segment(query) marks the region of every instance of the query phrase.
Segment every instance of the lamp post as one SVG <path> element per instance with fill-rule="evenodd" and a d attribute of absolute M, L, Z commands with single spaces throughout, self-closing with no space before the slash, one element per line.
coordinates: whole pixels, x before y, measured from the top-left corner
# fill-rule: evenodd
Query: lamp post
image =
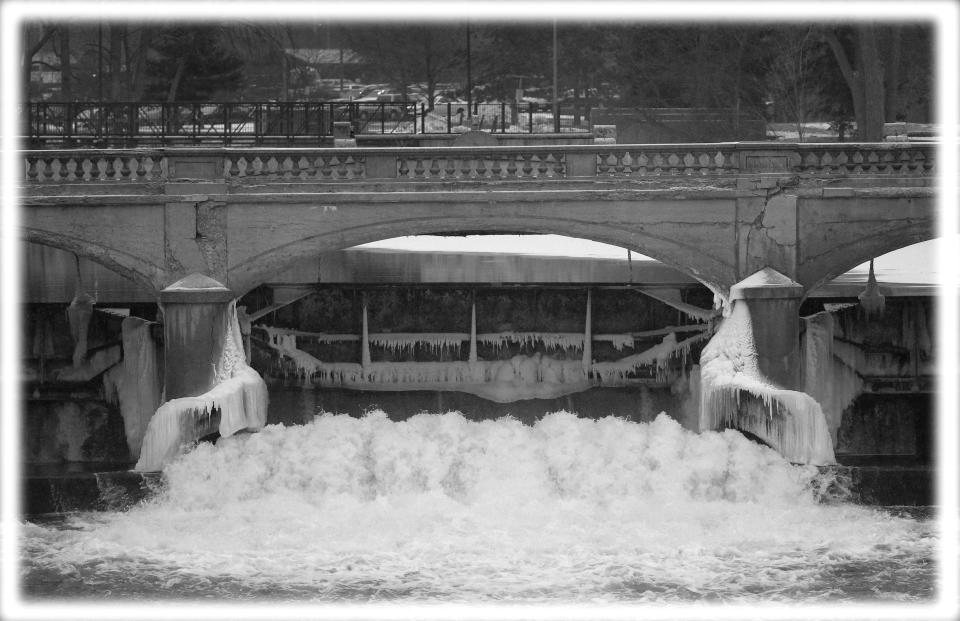
<path fill-rule="evenodd" d="M 552 41 L 553 45 L 553 107 L 554 129 L 554 133 L 560 133 L 560 119 L 558 93 L 558 58 L 557 35 L 557 24 L 555 18 L 553 21 L 553 37 Z"/>

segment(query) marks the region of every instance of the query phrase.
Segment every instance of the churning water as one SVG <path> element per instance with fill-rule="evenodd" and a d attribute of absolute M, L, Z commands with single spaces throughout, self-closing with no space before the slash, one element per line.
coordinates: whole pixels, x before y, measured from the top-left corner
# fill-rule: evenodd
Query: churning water
<path fill-rule="evenodd" d="M 472 422 L 455 413 L 416 416 L 396 423 L 379 411 L 360 418 L 326 414 L 301 427 L 268 426 L 263 431 L 203 444 L 169 467 L 164 493 L 126 512 L 78 514 L 55 524 L 24 524 L 21 579 L 27 598 L 174 599 L 245 598 L 335 602 L 555 603 L 598 602 L 916 601 L 934 598 L 934 524 L 850 504 L 817 502 L 825 482 L 815 468 L 791 466 L 774 452 L 732 431 L 693 434 L 663 414 L 649 424 L 615 418 L 581 419 L 566 413 L 551 414 L 530 427 L 511 419 Z"/>

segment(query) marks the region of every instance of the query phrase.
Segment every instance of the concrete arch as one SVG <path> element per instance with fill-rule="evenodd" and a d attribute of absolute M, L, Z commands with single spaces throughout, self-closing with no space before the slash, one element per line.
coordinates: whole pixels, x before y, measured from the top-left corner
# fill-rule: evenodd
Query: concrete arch
<path fill-rule="evenodd" d="M 475 221 L 459 217 L 408 218 L 308 234 L 299 240 L 279 246 L 249 258 L 229 269 L 229 282 L 232 289 L 240 295 L 254 288 L 272 275 L 297 261 L 320 252 L 338 250 L 366 243 L 402 236 L 464 232 L 554 234 L 591 240 L 621 247 L 651 257 L 696 279 L 715 292 L 725 295 L 731 285 L 736 282 L 736 265 L 733 247 L 729 257 L 710 256 L 700 247 L 684 241 L 662 237 L 645 232 L 641 227 L 630 229 L 603 223 L 568 220 L 552 217 L 534 217 L 524 216 L 486 221 L 479 227 Z"/>
<path fill-rule="evenodd" d="M 49 246 L 72 253 L 95 262 L 148 289 L 156 292 L 163 288 L 167 275 L 162 269 L 138 257 L 109 248 L 103 245 L 67 235 L 33 228 L 24 227 L 22 237 L 24 241 Z"/>
<path fill-rule="evenodd" d="M 922 222 L 905 227 L 859 238 L 855 243 L 837 246 L 800 266 L 798 270 L 798 282 L 804 286 L 806 292 L 810 292 L 826 282 L 872 259 L 893 251 L 918 243 L 934 239 L 938 236 L 936 231 L 931 228 L 929 223 Z"/>

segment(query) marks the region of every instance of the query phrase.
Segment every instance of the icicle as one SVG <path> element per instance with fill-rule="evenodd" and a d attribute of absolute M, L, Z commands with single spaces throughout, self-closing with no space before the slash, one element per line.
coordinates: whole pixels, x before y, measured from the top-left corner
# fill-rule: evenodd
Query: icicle
<path fill-rule="evenodd" d="M 866 288 L 858 297 L 860 304 L 868 318 L 882 314 L 885 307 L 885 296 L 880 293 L 880 289 L 875 277 L 874 268 L 874 262 L 871 258 L 867 285 Z"/>
<path fill-rule="evenodd" d="M 592 290 L 588 287 L 587 294 L 584 335 L 583 340 L 583 349 L 582 364 L 586 378 L 590 376 L 592 359 L 592 320 L 591 316 L 592 308 Z"/>
<path fill-rule="evenodd" d="M 364 368 L 368 367 L 371 362 L 369 343 L 368 326 L 368 317 L 366 300 L 364 300 L 362 311 L 362 332 L 361 351 L 362 359 L 361 363 Z"/>
<path fill-rule="evenodd" d="M 470 347 L 469 358 L 469 362 L 474 363 L 478 361 L 477 344 L 476 317 L 476 304 L 474 299 L 472 304 L 471 313 Z"/>
<path fill-rule="evenodd" d="M 93 308 L 96 303 L 96 298 L 85 292 L 81 273 L 79 257 L 74 254 L 76 269 L 75 294 L 67 309 L 67 313 L 71 334 L 75 344 L 72 360 L 74 368 L 80 367 L 87 354 L 87 342 L 89 326 L 93 312 Z"/>

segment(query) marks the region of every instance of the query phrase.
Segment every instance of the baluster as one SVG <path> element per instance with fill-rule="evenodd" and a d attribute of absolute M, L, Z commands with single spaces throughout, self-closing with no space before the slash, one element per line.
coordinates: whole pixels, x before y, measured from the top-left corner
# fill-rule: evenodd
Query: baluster
<path fill-rule="evenodd" d="M 407 178 L 410 173 L 410 168 L 408 164 L 408 158 L 401 156 L 398 159 L 398 174 L 399 178 Z M 416 178 L 416 167 L 415 165 L 413 177 Z"/>
<path fill-rule="evenodd" d="M 122 157 L 118 159 L 121 163 L 120 174 L 121 179 L 126 180 L 131 180 L 131 175 L 130 158 L 124 158 Z"/>
<path fill-rule="evenodd" d="M 522 169 L 523 177 L 530 177 L 533 171 L 533 166 L 531 162 L 532 156 L 531 154 L 521 154 L 520 157 L 522 158 L 523 164 Z"/>
<path fill-rule="evenodd" d="M 446 164 L 444 170 L 444 178 L 454 178 L 456 170 L 453 158 L 446 158 L 445 161 Z"/>
<path fill-rule="evenodd" d="M 135 166 L 134 173 L 135 177 L 139 180 L 143 180 L 146 176 L 145 163 L 148 158 L 146 156 L 135 158 L 136 168 Z"/>
<path fill-rule="evenodd" d="M 487 156 L 484 154 L 480 154 L 476 160 L 476 166 L 475 170 L 477 177 L 482 178 L 488 178 L 488 169 L 486 165 L 487 161 Z"/>
<path fill-rule="evenodd" d="M 415 157 L 415 166 L 413 171 L 414 175 L 414 178 L 421 179 L 425 178 L 426 169 L 422 157 Z"/>
<path fill-rule="evenodd" d="M 504 174 L 504 171 L 502 166 L 503 156 L 497 155 L 492 157 L 491 162 L 491 176 L 495 178 L 502 178 Z"/>
<path fill-rule="evenodd" d="M 43 159 L 42 172 L 42 176 L 43 180 L 48 181 L 53 177 L 53 173 L 52 162 L 50 159 Z"/>
<path fill-rule="evenodd" d="M 431 157 L 430 161 L 429 176 L 431 178 L 442 178 L 443 172 L 440 167 L 439 160 L 435 157 Z"/>
<path fill-rule="evenodd" d="M 507 167 L 507 176 L 511 178 L 517 177 L 517 161 L 518 155 L 514 155 L 509 157 Z"/>
<path fill-rule="evenodd" d="M 34 182 L 38 182 L 38 158 L 34 157 L 26 157 L 26 177 L 28 181 Z"/>

